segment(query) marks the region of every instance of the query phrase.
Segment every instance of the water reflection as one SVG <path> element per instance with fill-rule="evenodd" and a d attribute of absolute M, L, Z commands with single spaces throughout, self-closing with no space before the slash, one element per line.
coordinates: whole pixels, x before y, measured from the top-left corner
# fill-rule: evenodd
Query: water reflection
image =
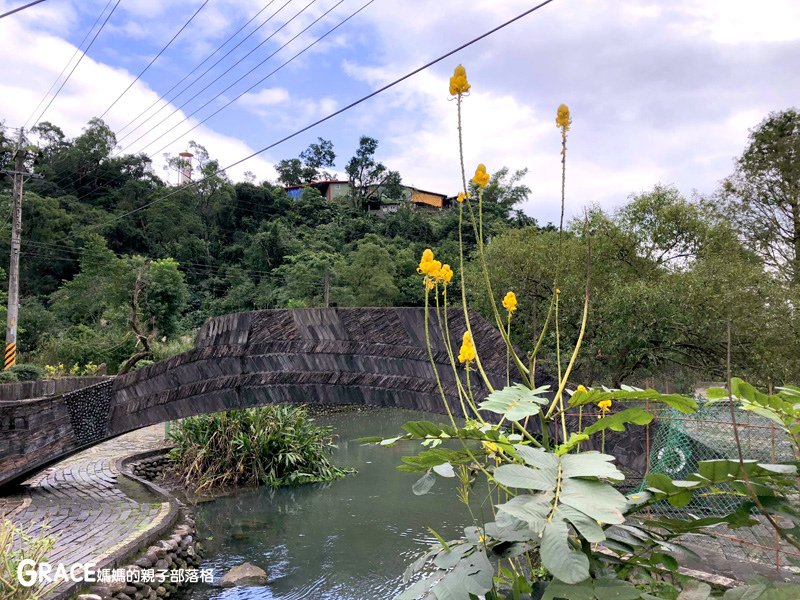
<path fill-rule="evenodd" d="M 381 447 L 363 446 L 350 440 L 369 435 L 392 436 L 408 420 L 425 418 L 439 422 L 442 417 L 396 409 L 386 409 L 372 412 L 335 414 L 319 418 L 319 422 L 333 426 L 338 436 L 338 448 L 333 457 L 337 465 L 356 468 L 358 473 L 336 482 L 288 489 L 249 491 L 201 505 L 197 510 L 198 530 L 207 547 L 204 568 L 213 568 L 217 579 L 237 564 L 248 561 L 268 571 L 270 584 L 262 587 L 222 588 L 198 584 L 184 596 L 196 600 L 249 599 L 281 599 L 372 600 L 392 597 L 400 589 L 404 567 L 436 540 L 426 530 L 431 525 L 446 538 L 459 536 L 468 518 L 466 511 L 456 500 L 453 481 L 439 478 L 433 490 L 426 496 L 414 496 L 411 487 L 417 476 L 396 471 L 401 456 L 410 453 L 410 446 Z"/>

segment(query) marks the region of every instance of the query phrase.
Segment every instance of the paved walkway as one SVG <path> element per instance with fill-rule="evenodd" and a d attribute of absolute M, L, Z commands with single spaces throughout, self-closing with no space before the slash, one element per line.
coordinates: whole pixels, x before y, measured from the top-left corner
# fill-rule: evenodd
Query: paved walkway
<path fill-rule="evenodd" d="M 56 538 L 55 546 L 48 556 L 48 562 L 69 564 L 91 562 L 100 565 L 117 549 L 134 540 L 166 518 L 170 509 L 169 503 L 158 501 L 144 486 L 126 478 L 118 479 L 116 459 L 163 446 L 164 425 L 154 425 L 122 436 L 89 449 L 49 468 L 27 481 L 18 493 L 12 496 L 0 496 L 0 516 L 4 516 L 36 535 L 50 535 Z"/>

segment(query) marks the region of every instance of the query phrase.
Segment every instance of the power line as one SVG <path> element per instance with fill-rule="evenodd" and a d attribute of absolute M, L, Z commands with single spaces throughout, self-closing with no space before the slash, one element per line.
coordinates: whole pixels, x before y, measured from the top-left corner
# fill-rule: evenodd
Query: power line
<path fill-rule="evenodd" d="M 188 20 L 173 36 L 169 41 L 148 64 L 100 116 L 101 120 L 113 107 L 131 88 L 142 76 L 169 47 L 175 40 L 194 19 L 203 9 L 207 5 L 210 0 L 205 0 L 202 4 L 192 15 Z"/>
<path fill-rule="evenodd" d="M 130 215 L 145 209 L 178 193 L 188 188 L 193 187 L 215 176 L 287 141 L 361 104 L 466 48 L 501 30 L 515 22 L 531 14 L 549 4 L 555 0 L 545 0 L 540 3 L 484 33 L 432 60 L 387 84 L 316 121 L 288 135 L 213 173 L 176 189 L 162 197 L 153 200 L 137 208 L 118 215 L 107 221 L 91 227 L 99 227 L 109 225 Z"/>
<path fill-rule="evenodd" d="M 152 154 L 157 154 L 179 140 L 226 108 L 233 104 L 249 92 L 264 82 L 276 73 L 299 57 L 358 14 L 376 0 L 370 0 L 325 33 L 255 83 L 212 113 L 204 118 L 192 127 Z M 195 114 L 233 86 L 238 81 L 187 116 L 180 122 L 171 128 L 172 130 Z M 298 34 L 270 55 L 262 63 L 276 54 L 305 31 L 305 29 Z M 166 132 L 142 148 L 140 152 L 162 138 L 170 132 Z M 309 28 L 326 15 L 323 15 L 306 28 Z M 335 9 L 338 4 L 328 11 Z"/>
<path fill-rule="evenodd" d="M 0 14 L 0 18 L 3 18 L 38 4 L 46 0 L 36 0 L 34 1 L 2 14 Z"/>
<path fill-rule="evenodd" d="M 37 119 L 34 120 L 34 125 L 40 122 L 46 112 L 52 104 L 55 99 L 69 80 L 82 60 L 87 54 L 89 50 L 119 5 L 122 0 L 117 0 L 114 6 L 103 22 L 101 26 L 95 34 L 91 41 L 71 70 L 66 79 L 61 84 L 55 93 Z"/>
<path fill-rule="evenodd" d="M 209 84 L 197 93 L 191 98 L 185 102 L 177 109 L 171 113 L 164 119 L 147 131 L 141 136 L 132 142 L 133 144 L 149 133 L 154 129 L 159 126 L 165 121 L 175 114 L 181 108 L 190 102 L 195 98 L 201 93 L 207 89 L 227 73 L 230 69 L 216 78 Z M 265 43 L 270 39 L 284 27 L 287 25 L 304 11 L 312 4 L 317 0 L 311 0 L 311 2 L 299 12 L 291 19 L 280 28 L 274 32 L 267 38 L 260 43 L 255 47 L 249 51 L 246 55 L 240 58 L 231 68 L 235 67 L 237 65 L 253 52 Z M 284 8 L 289 4 L 290 4 L 292 0 L 287 0 L 282 6 L 269 17 L 250 34 L 251 35 L 260 29 L 264 25 L 268 22 L 275 16 Z M 165 107 L 163 105 L 159 110 L 144 121 L 138 126 L 132 130 L 127 134 L 120 139 L 123 139 L 132 133 L 137 129 L 143 125 L 153 117 Z M 230 51 L 213 65 L 202 74 L 198 79 L 202 78 L 205 74 L 215 66 L 235 49 L 235 47 Z M 52 183 L 59 185 L 68 180 L 69 178 L 68 176 L 64 176 Z M 190 88 L 197 80 L 191 84 L 185 89 L 174 98 L 178 97 Z M 94 168 L 91 172 L 86 175 L 88 176 L 95 172 L 99 169 L 99 165 Z M 91 194 L 91 192 L 85 194 L 77 199 L 79 200 Z M 121 150 L 114 154 L 115 157 L 121 154 Z M 126 91 L 135 83 L 135 79 L 128 87 Z M 155 139 L 152 143 L 154 143 L 163 136 L 159 136 L 159 137 Z M 105 115 L 111 107 L 110 107 L 102 114 Z M 236 47 L 240 44 L 248 38 L 244 38 Z M 197 12 L 205 6 L 205 4 L 199 8 Z M 140 77 L 144 71 L 138 75 Z M 124 92 L 120 97 L 126 93 Z M 166 47 L 161 51 L 163 52 Z M 271 2 L 267 6 L 273 3 Z M 206 0 L 207 4 L 208 0 Z M 147 68 L 149 68 L 149 64 Z M 119 98 L 116 99 L 119 100 Z M 158 100 L 155 101 L 158 102 Z M 174 36 L 173 39 L 174 41 Z M 170 43 L 171 45 L 171 40 Z M 113 107 L 113 102 L 112 105 Z"/>
<path fill-rule="evenodd" d="M 62 244 L 57 244 L 44 242 L 40 242 L 25 239 L 22 243 L 26 246 L 35 246 L 30 252 L 55 251 L 66 253 L 67 255 L 72 254 L 72 257 L 66 256 L 58 258 L 61 260 L 70 260 L 79 262 L 82 251 L 80 248 L 68 247 Z M 207 270 L 212 270 L 223 271 L 234 268 L 253 275 L 262 276 L 269 276 L 271 272 L 255 269 L 251 269 L 237 264 L 221 265 L 215 265 L 206 263 L 202 263 L 179 261 L 180 266 L 203 268 Z M 42 254 L 38 254 L 38 256 L 45 258 L 50 256 Z"/>
<path fill-rule="evenodd" d="M 300 10 L 290 19 L 242 57 L 225 72 L 218 76 L 168 115 L 127 145 L 129 147 L 138 142 L 167 121 L 201 94 L 207 90 L 215 83 L 226 75 L 232 69 L 238 65 L 260 47 L 272 38 L 314 4 L 318 0 L 312 0 Z M 179 125 L 227 91 L 234 85 L 249 75 L 255 70 L 266 62 L 275 53 L 273 53 L 222 91 L 182 120 L 177 124 Z M 158 137 L 148 144 L 143 147 L 140 152 L 167 134 Z M 288 0 L 276 13 L 276 14 L 292 1 Z M 327 11 L 324 16 L 344 0 L 340 0 L 339 3 Z M 312 25 L 320 19 L 318 18 Z M 305 32 L 308 27 L 301 32 Z"/>
<path fill-rule="evenodd" d="M 95 21 L 86 33 L 81 41 L 76 47 L 74 52 L 57 77 L 53 82 L 50 87 L 39 102 L 26 121 L 23 127 L 27 127 L 28 123 L 37 112 L 50 93 L 66 71 L 69 66 L 78 54 L 81 48 L 88 38 L 91 33 L 97 25 L 113 0 L 108 0 L 105 6 L 98 15 Z"/>
<path fill-rule="evenodd" d="M 263 7 L 233 34 L 215 50 L 199 63 L 179 81 L 175 84 L 157 100 L 119 130 L 118 133 L 121 133 L 151 109 L 161 100 L 165 100 L 165 104 L 149 117 L 135 128 L 136 129 L 152 118 L 167 106 L 166 97 L 179 86 L 188 78 L 247 27 L 252 21 L 273 4 L 276 0 L 271 0 Z M 201 79 L 212 69 L 239 47 L 243 43 L 253 35 L 271 19 L 277 12 L 269 17 L 249 33 L 224 55 L 192 82 L 187 87 L 169 101 L 174 101 Z"/>

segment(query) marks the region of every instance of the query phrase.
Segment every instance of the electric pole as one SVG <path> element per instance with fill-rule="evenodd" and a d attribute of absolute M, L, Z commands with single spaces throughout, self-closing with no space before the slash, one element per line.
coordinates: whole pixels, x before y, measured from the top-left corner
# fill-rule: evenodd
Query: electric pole
<path fill-rule="evenodd" d="M 26 153 L 23 143 L 23 129 L 20 127 L 14 169 L 11 173 L 14 179 L 13 196 L 11 243 L 7 320 L 6 341 L 4 359 L 4 369 L 6 370 L 16 365 L 17 353 L 17 333 L 19 302 L 19 264 L 21 245 L 22 208 L 24 176 L 26 175 L 24 162 L 26 157 Z"/>

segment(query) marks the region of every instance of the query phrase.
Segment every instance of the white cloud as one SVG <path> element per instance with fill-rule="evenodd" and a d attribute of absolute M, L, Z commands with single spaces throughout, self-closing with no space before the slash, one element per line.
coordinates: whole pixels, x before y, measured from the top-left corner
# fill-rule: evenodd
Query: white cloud
<path fill-rule="evenodd" d="M 288 102 L 290 97 L 288 91 L 283 88 L 266 88 L 257 92 L 245 94 L 237 101 L 246 107 L 255 107 L 272 106 Z"/>
<path fill-rule="evenodd" d="M 691 27 L 695 33 L 708 36 L 715 42 L 727 44 L 750 43 L 774 43 L 800 40 L 800 4 L 795 0 L 764 0 L 757 2 L 746 0 L 691 0 L 682 7 Z"/>
<path fill-rule="evenodd" d="M 0 80 L 0 97 L 15 99 L 7 103 L 2 117 L 8 126 L 18 126 L 25 121 L 75 49 L 71 44 L 57 37 L 5 19 L 0 22 L 0 52 L 18 57 L 13 61 L 8 61 Z M 43 118 L 60 126 L 69 137 L 78 136 L 90 118 L 100 115 L 135 78 L 127 71 L 100 63 L 86 56 Z M 185 149 L 191 139 L 206 146 L 214 157 L 224 166 L 252 153 L 253 149 L 237 138 L 219 133 L 204 124 L 184 138 L 178 139 L 163 151 L 174 155 Z M 130 118 L 160 97 L 140 79 L 104 118 L 111 128 L 116 131 L 126 124 Z M 246 170 L 253 171 L 259 179 L 274 179 L 276 175 L 269 157 L 257 157 L 231 170 L 229 175 L 238 180 Z M 162 137 L 161 144 L 175 137 L 176 132 L 169 129 L 185 115 L 179 112 L 145 137 L 143 143 Z M 153 161 L 157 173 L 161 174 L 162 156 L 156 156 Z M 198 122 L 191 119 L 177 131 L 183 131 Z M 26 47 L 26 53 L 17 53 L 15 48 Z M 159 117 L 170 113 L 164 111 Z"/>
<path fill-rule="evenodd" d="M 575 122 L 569 138 L 567 182 L 567 212 L 579 213 L 584 205 L 598 203 L 610 209 L 624 202 L 631 193 L 651 188 L 657 183 L 675 183 L 687 196 L 695 189 L 709 194 L 732 169 L 747 140 L 747 132 L 770 111 L 789 107 L 800 94 L 798 79 L 787 77 L 800 41 L 800 4 L 786 0 L 764 3 L 695 0 L 610 3 L 599 0 L 576 0 L 568 5 L 554 3 L 467 49 L 377 99 L 348 119 L 356 127 L 382 140 L 382 160 L 414 185 L 451 192 L 459 181 L 453 104 L 446 101 L 447 78 L 456 64 L 464 62 L 474 89 L 464 103 L 465 152 L 468 171 L 478 160 L 490 167 L 530 167 L 526 182 L 534 192 L 525 210 L 542 221 L 557 219 L 560 190 L 559 137 L 553 122 L 556 106 L 564 100 L 571 106 Z M 372 57 L 343 63 L 344 72 L 374 88 L 529 7 L 520 0 L 465 5 L 455 0 L 440 0 L 430 11 L 422 0 L 413 0 L 366 13 L 381 43 Z"/>
<path fill-rule="evenodd" d="M 612 207 L 659 182 L 676 184 L 687 195 L 693 188 L 709 194 L 728 173 L 747 142 L 747 132 L 770 111 L 787 108 L 800 96 L 800 78 L 791 77 L 800 47 L 800 4 L 792 0 L 753 3 L 742 0 L 640 0 L 615 4 L 602 0 L 573 0 L 554 3 L 277 150 L 279 157 L 293 155 L 319 135 L 333 140 L 343 162 L 359 134 L 371 135 L 381 141 L 377 157 L 415 186 L 455 193 L 460 182 L 453 101 L 448 101 L 447 79 L 457 63 L 465 63 L 474 89 L 464 104 L 465 156 L 468 171 L 481 161 L 490 169 L 528 167 L 532 198 L 526 210 L 543 222 L 557 218 L 560 192 L 559 135 L 553 123 L 555 107 L 563 101 L 571 106 L 575 122 L 569 138 L 567 192 L 568 211 L 577 212 L 590 202 Z M 252 151 L 237 135 L 261 144 L 280 138 L 530 7 L 526 0 L 437 0 L 374 3 L 312 51 L 279 72 L 268 88 L 249 92 L 213 120 L 177 140 L 169 149 L 174 154 L 194 138 L 228 164 Z M 109 26 L 119 32 L 101 40 L 46 116 L 74 136 L 91 116 L 101 113 L 130 81 L 135 74 L 200 4 L 200 0 L 180 4 L 148 0 L 123 4 Z M 9 100 L 3 116 L 11 126 L 26 118 L 74 48 L 61 38 L 66 29 L 73 41 L 104 5 L 104 0 L 65 0 L 24 11 L 21 18 L 0 21 L 0 49 L 21 59 L 6 62 L 0 77 L 0 93 Z M 160 90 L 179 77 L 264 6 L 262 0 L 214 0 L 145 78 Z M 230 64 L 306 5 L 307 1 L 289 5 L 219 68 L 226 76 L 185 109 L 190 112 L 337 2 L 316 2 L 236 70 Z M 348 1 L 246 80 L 226 93 L 230 99 L 362 4 Z M 158 97 L 152 88 L 139 81 L 106 118 L 118 128 Z M 151 152 L 197 123 L 194 117 L 178 126 L 185 113 L 180 110 L 131 148 L 136 150 L 173 128 L 168 137 L 147 147 Z M 269 156 L 241 166 L 270 177 Z M 275 3 L 247 28 L 252 29 L 283 3 Z M 220 108 L 225 99 L 210 103 L 198 116 Z M 147 124 L 151 126 L 173 111 L 171 106 Z M 144 127 L 122 141 L 129 144 L 144 131 Z"/>

